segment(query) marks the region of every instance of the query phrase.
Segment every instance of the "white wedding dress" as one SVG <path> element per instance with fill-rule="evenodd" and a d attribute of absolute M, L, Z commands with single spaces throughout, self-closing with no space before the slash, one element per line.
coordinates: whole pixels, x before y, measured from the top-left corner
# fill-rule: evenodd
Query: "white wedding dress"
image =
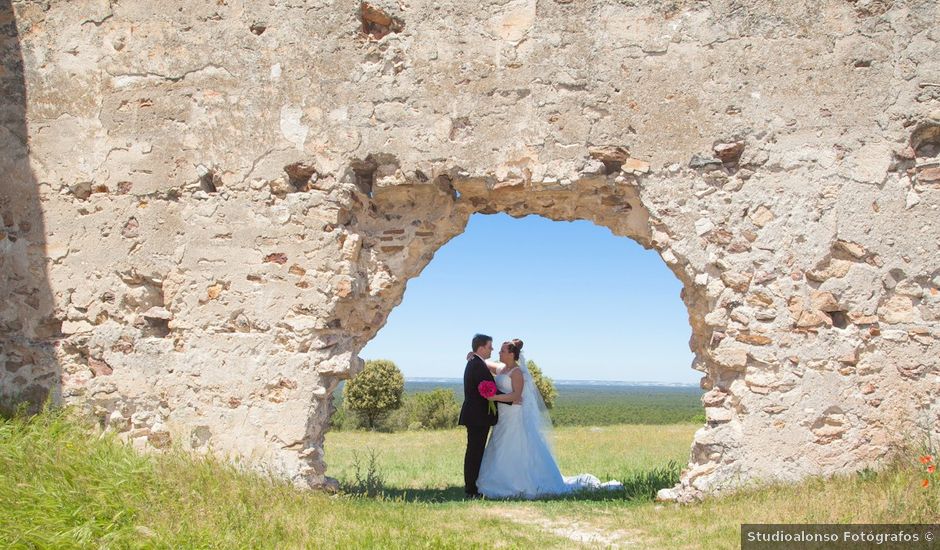
<path fill-rule="evenodd" d="M 590 473 L 571 477 L 562 476 L 550 449 L 546 435 L 548 418 L 539 394 L 525 365 L 524 359 L 519 360 L 524 382 L 521 406 L 498 403 L 498 422 L 495 426 L 484 453 L 477 485 L 479 492 L 489 498 L 524 498 L 529 499 L 584 490 L 609 489 L 623 488 L 621 483 L 614 481 L 603 483 Z M 496 386 L 504 393 L 511 393 L 513 389 L 509 373 L 495 376 Z"/>

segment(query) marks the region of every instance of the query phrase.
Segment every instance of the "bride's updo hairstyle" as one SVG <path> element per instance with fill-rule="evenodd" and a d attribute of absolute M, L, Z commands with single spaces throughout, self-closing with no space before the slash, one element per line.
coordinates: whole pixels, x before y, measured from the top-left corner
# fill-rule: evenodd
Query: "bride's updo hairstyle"
<path fill-rule="evenodd" d="M 519 339 L 513 339 L 504 343 L 508 345 L 508 351 L 512 353 L 515 360 L 519 359 L 521 351 L 523 347 L 523 342 Z"/>

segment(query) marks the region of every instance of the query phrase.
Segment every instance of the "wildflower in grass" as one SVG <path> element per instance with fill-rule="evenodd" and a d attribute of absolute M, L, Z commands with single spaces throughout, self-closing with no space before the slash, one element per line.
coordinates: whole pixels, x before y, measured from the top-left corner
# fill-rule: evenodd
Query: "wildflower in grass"
<path fill-rule="evenodd" d="M 926 477 L 922 480 L 921 485 L 925 489 L 930 486 L 932 481 L 940 483 L 940 476 L 936 472 L 936 464 L 933 463 L 933 455 L 921 455 L 919 459 L 921 463 L 926 466 Z"/>

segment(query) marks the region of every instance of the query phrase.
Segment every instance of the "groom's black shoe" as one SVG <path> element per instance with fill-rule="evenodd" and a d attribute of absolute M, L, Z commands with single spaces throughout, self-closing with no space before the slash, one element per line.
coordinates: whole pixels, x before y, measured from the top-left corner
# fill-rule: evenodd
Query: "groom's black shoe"
<path fill-rule="evenodd" d="M 483 499 L 483 494 L 476 492 L 478 493 L 465 493 L 465 498 L 469 500 Z"/>

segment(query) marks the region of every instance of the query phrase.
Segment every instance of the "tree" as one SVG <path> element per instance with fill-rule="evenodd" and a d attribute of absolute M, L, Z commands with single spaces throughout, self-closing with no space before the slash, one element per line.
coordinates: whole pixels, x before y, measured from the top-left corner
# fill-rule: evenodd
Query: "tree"
<path fill-rule="evenodd" d="M 401 407 L 404 388 L 404 377 L 393 361 L 380 359 L 366 361 L 364 369 L 361 373 L 345 384 L 343 391 L 343 397 L 345 406 L 365 418 L 367 428 L 374 429 L 379 421 L 390 412 Z"/>
<path fill-rule="evenodd" d="M 538 389 L 548 409 L 552 408 L 557 397 L 558 393 L 553 383 L 552 379 L 544 375 L 540 369 L 534 361 L 527 360 L 526 365 L 532 377 L 533 381 Z"/>
<path fill-rule="evenodd" d="M 411 410 L 411 425 L 420 429 L 444 429 L 456 427 L 460 411 L 460 407 L 456 401 L 453 391 L 449 389 L 439 388 L 429 392 L 420 392 L 413 395 L 410 402 Z"/>

